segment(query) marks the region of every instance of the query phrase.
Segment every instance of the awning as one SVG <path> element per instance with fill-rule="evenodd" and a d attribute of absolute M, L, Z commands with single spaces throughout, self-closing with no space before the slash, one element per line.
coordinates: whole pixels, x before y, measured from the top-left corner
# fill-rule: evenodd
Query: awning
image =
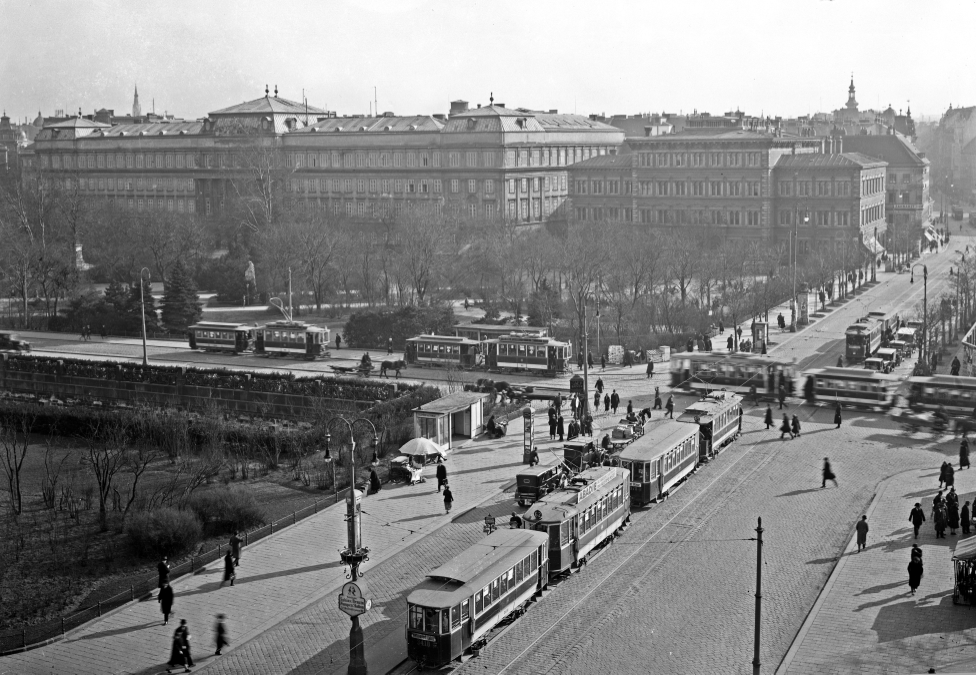
<path fill-rule="evenodd" d="M 923 233 L 925 237 L 930 243 L 932 242 L 936 242 L 937 240 L 936 236 L 928 230 L 925 230 Z"/>
<path fill-rule="evenodd" d="M 870 255 L 880 255 L 884 253 L 886 249 L 872 236 L 865 236 L 863 239 L 863 244 Z"/>

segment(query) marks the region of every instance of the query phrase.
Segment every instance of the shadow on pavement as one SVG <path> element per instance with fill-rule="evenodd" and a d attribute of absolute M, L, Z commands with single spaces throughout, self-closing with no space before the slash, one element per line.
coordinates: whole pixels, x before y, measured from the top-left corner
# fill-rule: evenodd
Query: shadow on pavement
<path fill-rule="evenodd" d="M 923 635 L 962 631 L 976 627 L 976 613 L 968 611 L 954 611 L 951 602 L 951 592 L 944 595 L 938 594 L 924 598 L 942 598 L 937 604 L 918 604 L 914 599 L 887 606 L 880 609 L 872 627 L 877 634 L 879 642 L 884 643 Z M 923 576 L 922 585 L 926 584 Z"/>
<path fill-rule="evenodd" d="M 854 595 L 856 596 L 877 593 L 883 591 L 907 585 L 907 578 L 906 580 L 879 585 L 867 588 Z"/>
<path fill-rule="evenodd" d="M 233 586 L 227 586 L 225 592 L 232 592 L 235 587 L 267 579 L 294 575 L 341 567 L 342 561 L 336 561 L 322 564 L 251 576 L 242 576 L 238 575 Z M 179 593 L 176 597 L 177 601 L 182 597 L 221 590 L 220 581 L 215 581 L 192 591 Z M 222 577 L 222 570 L 208 570 L 208 575 L 214 572 Z"/>
<path fill-rule="evenodd" d="M 125 634 L 163 624 L 161 613 L 159 621 L 154 621 L 140 625 L 98 632 L 82 636 L 77 638 L 65 640 L 65 643 L 78 642 L 88 640 L 92 640 L 119 635 Z"/>
<path fill-rule="evenodd" d="M 822 488 L 816 487 L 818 488 L 811 488 L 791 491 L 791 492 L 776 495 L 777 498 L 782 497 L 786 497 L 797 496 L 803 494 L 815 492 L 820 492 Z"/>

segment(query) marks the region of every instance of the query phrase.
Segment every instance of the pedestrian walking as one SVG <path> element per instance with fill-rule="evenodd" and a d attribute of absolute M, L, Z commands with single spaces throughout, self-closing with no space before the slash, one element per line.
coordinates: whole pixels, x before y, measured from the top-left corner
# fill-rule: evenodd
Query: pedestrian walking
<path fill-rule="evenodd" d="M 169 578 L 170 568 L 167 557 L 164 556 L 158 564 L 157 566 L 158 576 L 158 586 L 160 589 L 169 582 Z"/>
<path fill-rule="evenodd" d="M 785 435 L 789 434 L 791 441 L 794 437 L 789 417 L 784 413 L 780 427 L 781 433 L 781 440 L 783 440 Z"/>
<path fill-rule="evenodd" d="M 606 360 L 605 356 L 601 354 L 600 360 L 601 370 L 602 372 L 605 368 L 606 362 Z"/>
<path fill-rule="evenodd" d="M 923 509 L 921 507 L 920 503 L 916 503 L 914 507 L 910 513 L 909 520 L 913 525 L 915 539 L 917 539 L 919 530 L 922 524 L 926 520 Z"/>
<path fill-rule="evenodd" d="M 375 468 L 371 468 L 370 473 L 369 481 L 370 489 L 370 493 L 376 495 L 381 489 L 382 485 Z M 438 466 L 443 466 L 442 464 Z"/>
<path fill-rule="evenodd" d="M 673 419 L 674 403 L 673 399 L 673 395 L 669 394 L 669 396 L 665 407 L 667 412 L 666 413 L 669 418 Z"/>
<path fill-rule="evenodd" d="M 834 420 L 833 420 L 838 430 L 841 426 L 842 418 L 841 406 L 839 402 L 835 404 Z"/>
<path fill-rule="evenodd" d="M 244 543 L 243 539 L 240 535 L 238 530 L 235 531 L 229 542 L 235 567 L 239 566 L 241 555 L 241 549 Z"/>
<path fill-rule="evenodd" d="M 539 464 L 540 460 L 539 455 L 537 449 L 533 447 L 530 457 L 529 466 L 532 467 Z"/>
<path fill-rule="evenodd" d="M 655 396 L 654 400 L 653 409 L 660 410 L 662 409 L 662 401 L 659 389 L 659 387 L 655 387 Z"/>
<path fill-rule="evenodd" d="M 172 609 L 174 598 L 174 593 L 172 588 L 168 583 L 164 583 L 158 595 L 158 601 L 160 604 L 160 609 L 164 616 L 164 620 L 163 625 L 167 625 L 169 616 L 172 611 Z"/>
<path fill-rule="evenodd" d="M 223 614 L 217 614 L 216 616 L 217 622 L 215 626 L 215 638 L 216 650 L 215 655 L 220 656 L 223 648 L 229 646 L 229 641 L 227 635 L 227 631 L 224 623 L 225 615 Z"/>
<path fill-rule="evenodd" d="M 649 358 L 647 362 L 646 373 L 646 378 L 648 379 L 652 377 L 654 372 L 654 364 Z"/>
<path fill-rule="evenodd" d="M 957 356 L 954 357 L 951 363 L 950 370 L 950 375 L 954 376 L 958 376 L 960 371 L 961 363 Z"/>
<path fill-rule="evenodd" d="M 558 439 L 561 443 L 564 439 L 565 432 L 564 419 L 560 414 L 557 419 L 557 428 Z"/>
<path fill-rule="evenodd" d="M 550 440 L 555 440 L 557 431 L 557 418 L 553 416 L 549 420 Z"/>
<path fill-rule="evenodd" d="M 758 393 L 755 384 L 751 384 L 749 391 L 749 397 L 752 398 L 754 405 L 758 405 L 759 402 L 758 397 Z"/>
<path fill-rule="evenodd" d="M 908 580 L 911 595 L 915 595 L 921 581 L 923 574 L 923 567 L 922 558 L 913 555 L 907 568 L 909 580 Z"/>
<path fill-rule="evenodd" d="M 445 483 L 443 497 L 444 504 L 446 513 L 450 513 L 454 499 L 453 500 L 453 495 L 447 483 Z"/>
<path fill-rule="evenodd" d="M 935 508 L 933 514 L 933 520 L 937 538 L 945 538 L 945 531 L 947 524 L 947 510 L 944 504 L 940 503 Z"/>
<path fill-rule="evenodd" d="M 826 482 L 829 480 L 834 483 L 835 487 L 839 487 L 834 473 L 827 457 L 825 457 L 822 472 L 822 488 L 826 488 Z"/>
<path fill-rule="evenodd" d="M 436 468 L 435 473 L 437 480 L 437 490 L 440 494 L 442 487 L 446 486 L 448 481 L 447 478 L 447 470 L 444 464 L 439 464 Z"/>
<path fill-rule="evenodd" d="M 738 431 L 741 435 L 743 427 L 743 409 L 740 405 L 738 413 Z"/>
<path fill-rule="evenodd" d="M 722 320 L 719 320 L 718 326 L 719 330 L 719 334 L 724 334 L 724 324 Z"/>
<path fill-rule="evenodd" d="M 738 339 L 741 343 L 742 331 L 743 333 L 741 326 L 737 326 L 735 331 Z"/>
<path fill-rule="evenodd" d="M 949 528 L 951 537 L 956 535 L 956 531 L 959 527 L 959 519 L 960 521 L 959 513 L 958 500 L 947 502 L 947 524 Z"/>
<path fill-rule="evenodd" d="M 856 523 L 855 527 L 857 535 L 857 550 L 858 554 L 863 548 L 866 548 L 866 540 L 869 529 L 866 515 L 862 515 L 862 519 Z"/>
<path fill-rule="evenodd" d="M 959 454 L 960 458 L 960 470 L 970 467 L 969 452 L 969 441 L 964 433 L 960 446 Z"/>
<path fill-rule="evenodd" d="M 587 365 L 589 369 L 592 369 L 594 365 L 594 361 L 592 355 L 592 353 L 588 351 L 587 354 Z"/>
<path fill-rule="evenodd" d="M 727 339 L 727 348 L 729 352 L 733 352 L 734 341 L 733 336 L 730 334 Z"/>
<path fill-rule="evenodd" d="M 942 489 L 944 483 L 946 478 L 947 473 L 946 469 L 948 465 L 948 461 L 943 461 L 943 462 L 940 468 L 939 479 L 939 488 Z"/>
<path fill-rule="evenodd" d="M 963 535 L 970 535 L 971 517 L 970 501 L 966 501 L 961 510 L 960 517 L 960 521 Z"/>
<path fill-rule="evenodd" d="M 801 427 L 800 422 L 797 415 L 793 414 L 791 422 L 791 426 L 792 434 L 796 437 L 800 437 L 800 433 Z"/>
<path fill-rule="evenodd" d="M 620 401 L 620 398 L 615 389 L 614 389 L 611 395 L 611 409 L 616 416 Z"/>
<path fill-rule="evenodd" d="M 955 470 L 952 465 L 947 462 L 946 461 L 945 482 L 946 487 L 950 488 L 954 486 L 954 472 Z"/>
<path fill-rule="evenodd" d="M 778 395 L 779 409 L 783 409 L 785 406 L 786 393 L 785 388 L 781 385 L 778 390 Z"/>
<path fill-rule="evenodd" d="M 236 578 L 233 561 L 230 551 L 228 551 L 224 558 L 224 569 L 223 578 L 220 584 L 221 588 L 229 582 L 230 586 L 233 586 Z"/>
<path fill-rule="evenodd" d="M 604 394 L 604 412 L 607 413 L 609 412 L 611 404 L 611 399 L 609 394 Z"/>
<path fill-rule="evenodd" d="M 184 672 L 190 672 L 190 666 L 192 663 L 187 647 L 188 643 L 188 630 L 186 627 L 186 620 L 181 620 L 181 624 L 174 633 L 172 641 L 170 658 L 167 664 L 167 673 L 170 673 L 172 668 L 179 666 L 184 666 Z"/>
<path fill-rule="evenodd" d="M 602 396 L 604 388 L 604 384 L 602 378 L 598 378 L 595 385 L 597 393 L 601 394 Z"/>
<path fill-rule="evenodd" d="M 599 413 L 600 403 L 600 392 L 595 390 L 594 397 L 593 408 L 595 412 Z"/>
<path fill-rule="evenodd" d="M 764 421 L 766 425 L 767 430 L 773 426 L 774 422 L 773 417 L 773 413 L 770 406 L 768 404 L 764 416 Z"/>
<path fill-rule="evenodd" d="M 341 335 L 337 334 L 336 333 L 335 340 L 336 348 L 338 351 L 341 347 L 341 344 L 342 340 Z"/>
<path fill-rule="evenodd" d="M 959 502 L 958 494 L 955 492 L 954 487 L 950 487 L 950 490 L 945 499 L 947 507 L 951 504 L 955 503 L 957 507 Z"/>

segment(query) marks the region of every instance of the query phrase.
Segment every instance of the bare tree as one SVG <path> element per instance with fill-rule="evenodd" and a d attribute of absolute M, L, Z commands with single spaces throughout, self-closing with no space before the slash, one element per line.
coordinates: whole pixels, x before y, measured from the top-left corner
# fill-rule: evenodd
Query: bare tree
<path fill-rule="evenodd" d="M 108 500 L 113 496 L 117 477 L 127 467 L 128 447 L 130 437 L 129 430 L 120 424 L 95 423 L 89 433 L 83 437 L 86 453 L 84 459 L 95 480 L 98 494 L 100 530 L 104 532 L 108 530 Z"/>
<path fill-rule="evenodd" d="M 456 247 L 454 236 L 456 229 L 450 219 L 434 208 L 416 207 L 405 212 L 398 220 L 398 227 L 402 249 L 401 268 L 405 273 L 418 304 L 424 304 L 431 287 L 438 281 L 440 257 L 449 252 L 453 253 Z"/>
<path fill-rule="evenodd" d="M 0 465 L 3 469 L 10 494 L 11 510 L 16 515 L 20 515 L 23 511 L 23 487 L 21 479 L 21 472 L 28 450 L 30 442 L 30 433 L 35 419 L 34 415 L 25 413 L 17 415 L 7 421 L 0 420 Z"/>

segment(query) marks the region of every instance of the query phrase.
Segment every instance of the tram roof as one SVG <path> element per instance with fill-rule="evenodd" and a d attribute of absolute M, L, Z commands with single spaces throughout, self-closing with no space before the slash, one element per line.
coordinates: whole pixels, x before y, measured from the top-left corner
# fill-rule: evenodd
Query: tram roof
<path fill-rule="evenodd" d="M 696 435 L 699 431 L 698 426 L 684 422 L 667 420 L 650 426 L 641 437 L 625 448 L 620 455 L 620 461 L 648 461 L 668 451 L 675 446 L 688 438 Z"/>
<path fill-rule="evenodd" d="M 686 352 L 672 353 L 672 360 L 677 359 L 715 361 L 722 361 L 731 363 L 740 362 L 744 362 L 760 364 L 771 364 L 790 365 L 796 362 L 796 358 L 779 358 L 775 356 L 740 352 L 731 354 L 727 353 L 697 352 L 690 353 Z"/>
<path fill-rule="evenodd" d="M 468 323 L 466 324 L 459 324 L 455 325 L 455 329 L 459 330 L 464 329 L 474 329 L 486 332 L 501 332 L 507 330 L 511 332 L 540 332 L 548 334 L 548 328 L 544 327 L 526 326 L 519 326 L 504 324 L 492 324 Z"/>
<path fill-rule="evenodd" d="M 560 341 L 548 336 L 539 336 L 516 333 L 512 333 L 507 335 L 500 335 L 490 341 L 499 343 L 504 342 L 509 343 L 538 344 L 568 346 L 569 343 Z"/>
<path fill-rule="evenodd" d="M 815 375 L 840 379 L 879 380 L 901 381 L 900 377 L 896 375 L 881 373 L 863 368 L 852 368 L 824 367 L 806 371 L 805 376 Z"/>
<path fill-rule="evenodd" d="M 936 384 L 967 388 L 972 388 L 976 387 L 976 377 L 944 375 L 934 375 L 932 376 L 917 376 L 909 377 L 908 381 L 912 383 Z"/>
<path fill-rule="evenodd" d="M 548 545 L 548 536 L 546 532 L 523 529 L 498 529 L 451 560 L 429 572 L 426 579 L 410 593 L 407 599 L 408 603 L 434 608 L 451 607 L 472 596 L 488 583 L 539 547 Z"/>
<path fill-rule="evenodd" d="M 456 344 L 469 344 L 473 345 L 480 344 L 477 340 L 465 337 L 457 336 L 431 335 L 421 335 L 406 339 L 407 342 L 438 342 Z"/>
<path fill-rule="evenodd" d="M 248 329 L 256 328 L 256 326 L 251 324 L 244 324 L 229 322 L 202 321 L 188 327 L 191 329 L 210 329 L 225 330 Z"/>
<path fill-rule="evenodd" d="M 697 401 L 686 408 L 682 415 L 690 413 L 700 415 L 712 415 L 738 405 L 741 401 L 742 397 L 726 391 L 727 392 L 714 392 L 709 394 L 703 399 Z"/>
<path fill-rule="evenodd" d="M 265 324 L 262 328 L 281 329 L 287 329 L 300 330 L 310 332 L 328 332 L 329 329 L 313 325 L 300 321 L 276 321 Z"/>
<path fill-rule="evenodd" d="M 585 470 L 573 477 L 571 484 L 553 491 L 534 504 L 524 516 L 529 523 L 543 522 L 548 523 L 561 522 L 586 507 L 600 495 L 599 488 L 627 470 L 617 467 L 599 466 Z M 541 518 L 535 515 L 540 514 Z"/>

